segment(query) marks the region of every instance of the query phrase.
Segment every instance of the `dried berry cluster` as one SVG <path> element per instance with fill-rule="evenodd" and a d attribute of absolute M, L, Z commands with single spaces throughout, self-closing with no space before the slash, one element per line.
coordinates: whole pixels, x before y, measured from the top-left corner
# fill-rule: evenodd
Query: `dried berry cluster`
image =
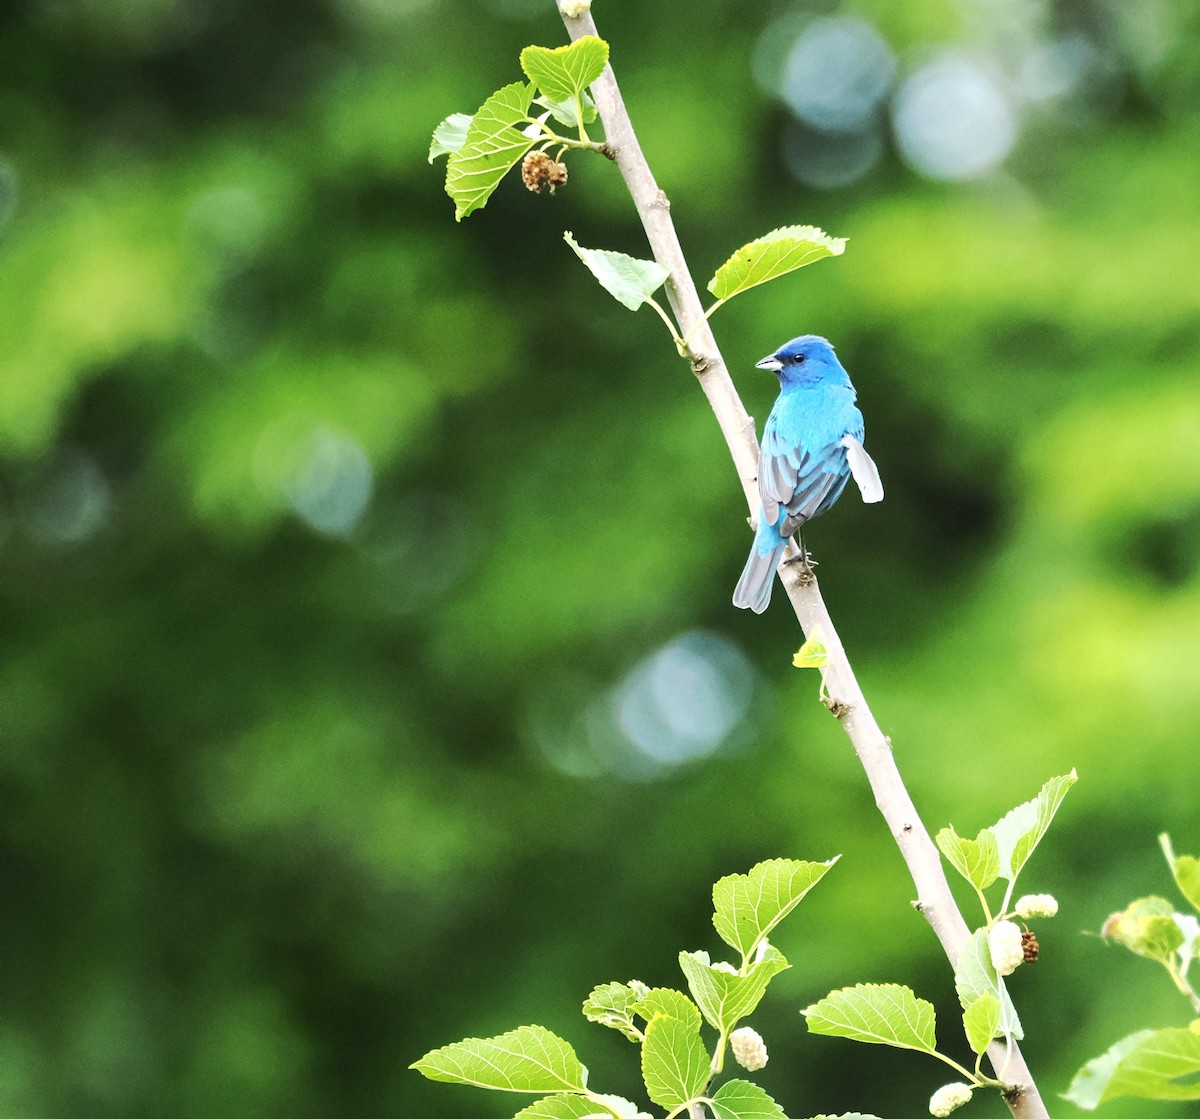
<path fill-rule="evenodd" d="M 567 169 L 564 164 L 553 159 L 541 151 L 530 151 L 524 158 L 522 165 L 522 179 L 527 189 L 538 194 L 547 185 L 552 193 L 556 187 L 567 182 Z"/>

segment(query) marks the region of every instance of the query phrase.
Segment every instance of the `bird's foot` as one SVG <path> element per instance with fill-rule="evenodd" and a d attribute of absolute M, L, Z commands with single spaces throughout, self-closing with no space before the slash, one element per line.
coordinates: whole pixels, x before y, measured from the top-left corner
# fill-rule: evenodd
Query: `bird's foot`
<path fill-rule="evenodd" d="M 796 565 L 799 569 L 798 580 L 801 586 L 807 586 L 815 582 L 815 573 L 814 569 L 818 562 L 806 549 L 802 548 L 798 554 L 785 560 L 782 566 Z"/>

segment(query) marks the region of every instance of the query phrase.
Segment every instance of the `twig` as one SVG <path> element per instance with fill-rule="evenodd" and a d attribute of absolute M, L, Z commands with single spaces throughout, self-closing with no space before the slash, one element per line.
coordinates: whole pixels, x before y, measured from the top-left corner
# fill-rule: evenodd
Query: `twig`
<path fill-rule="evenodd" d="M 813 576 L 799 564 L 785 562 L 800 555 L 795 541 L 790 542 L 781 573 L 783 584 L 806 637 L 818 627 L 829 656 L 825 675 L 830 709 L 842 724 L 865 771 L 877 804 L 902 854 L 918 893 L 914 904 L 931 926 L 953 967 L 971 933 L 950 891 L 937 849 L 920 818 L 897 769 L 889 740 L 881 731 L 863 695 Z M 709 401 L 733 458 L 752 516 L 758 512 L 757 471 L 759 453 L 754 423 L 741 404 L 705 315 L 670 216 L 668 200 L 655 181 L 639 145 L 610 65 L 591 88 L 604 127 L 606 143 L 615 150 L 615 160 L 631 195 L 656 260 L 670 271 L 667 295 L 682 335 L 691 340 L 694 372 Z M 1050 1119 L 1018 1046 L 996 1041 L 988 1050 L 989 1062 L 1010 1088 L 1003 1097 L 1016 1119 Z M 591 12 L 562 17 L 571 39 L 598 34 Z"/>

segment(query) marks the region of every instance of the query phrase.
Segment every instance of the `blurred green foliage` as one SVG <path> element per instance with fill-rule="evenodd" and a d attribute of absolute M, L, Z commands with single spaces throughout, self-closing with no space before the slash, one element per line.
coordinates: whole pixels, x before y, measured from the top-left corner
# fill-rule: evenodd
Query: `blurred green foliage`
<path fill-rule="evenodd" d="M 433 1045 L 537 1020 L 572 1040 L 599 1082 L 633 1092 L 628 1044 L 582 1022 L 577 1006 L 594 984 L 616 978 L 674 984 L 678 949 L 712 947 L 707 885 L 764 857 L 845 858 L 780 945 L 794 963 L 754 1019 L 773 1055 L 761 1082 L 795 1115 L 856 1109 L 894 1116 L 922 1110 L 934 1083 L 899 1057 L 804 1035 L 798 1009 L 837 985 L 900 980 L 952 1013 L 954 990 L 843 736 L 790 662 L 800 637 L 783 604 L 760 620 L 728 603 L 748 540 L 739 488 L 705 403 L 649 311 L 633 316 L 600 292 L 560 238 L 646 255 L 629 202 L 610 164 L 574 158 L 567 187 L 538 198 L 511 182 L 461 227 L 425 154 L 433 125 L 515 78 L 520 47 L 564 40 L 550 0 L 324 0 L 238 6 L 226 0 L 18 0 L 0 18 L 0 767 L 4 880 L 0 1108 L 20 1117 L 506 1115 L 506 1101 L 424 1083 L 405 1066 Z M 853 374 L 888 500 L 866 509 L 851 497 L 810 530 L 825 595 L 928 824 L 969 834 L 1074 765 L 1081 782 L 1026 877 L 1063 907 L 1014 985 L 1032 1066 L 1048 1096 L 1129 1028 L 1180 1024 L 1172 991 L 1085 936 L 1130 897 L 1169 887 L 1153 836 L 1169 829 L 1183 851 L 1199 847 L 1200 605 L 1200 150 L 1198 14 L 1187 0 L 773 4 L 598 2 L 595 15 L 699 279 L 743 242 L 779 225 L 810 222 L 851 240 L 845 256 L 738 299 L 716 325 L 751 412 L 765 417 L 773 388 L 752 363 L 794 333 L 826 333 Z M 779 153 L 787 112 L 748 76 L 772 18 L 837 12 L 870 19 L 906 68 L 948 42 L 1019 75 L 1020 44 L 1083 35 L 1102 59 L 1091 100 L 1023 108 L 1018 146 L 991 176 L 962 184 L 925 182 L 894 151 L 844 190 L 819 192 L 790 178 Z M 678 711 L 645 709 L 658 652 L 683 648 L 687 679 L 723 681 L 734 717 L 688 764 L 645 752 Z"/>

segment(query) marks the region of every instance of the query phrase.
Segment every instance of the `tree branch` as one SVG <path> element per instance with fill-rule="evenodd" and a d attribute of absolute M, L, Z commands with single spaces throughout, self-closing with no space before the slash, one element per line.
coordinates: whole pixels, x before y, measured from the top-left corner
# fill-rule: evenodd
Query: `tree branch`
<path fill-rule="evenodd" d="M 842 724 L 865 771 L 877 804 L 902 854 L 918 893 L 915 905 L 930 925 L 953 967 L 971 933 L 950 891 L 937 848 L 920 818 L 896 766 L 889 740 L 882 732 L 866 702 L 813 575 L 797 563 L 786 562 L 800 555 L 795 541 L 790 542 L 781 571 L 782 581 L 806 637 L 818 627 L 829 656 L 825 677 L 830 709 Z M 708 322 L 677 237 L 666 196 L 658 186 L 642 152 L 610 64 L 591 88 L 615 161 L 628 188 L 656 260 L 670 271 L 666 292 L 683 337 L 692 337 L 693 369 L 709 401 L 733 458 L 752 518 L 758 511 L 757 473 L 759 452 L 754 422 L 741 403 Z M 1016 1119 L 1050 1119 L 1018 1046 L 995 1041 L 987 1053 L 999 1079 L 1012 1088 L 1004 1097 Z M 570 39 L 599 34 L 589 11 L 573 17 L 562 14 Z"/>

